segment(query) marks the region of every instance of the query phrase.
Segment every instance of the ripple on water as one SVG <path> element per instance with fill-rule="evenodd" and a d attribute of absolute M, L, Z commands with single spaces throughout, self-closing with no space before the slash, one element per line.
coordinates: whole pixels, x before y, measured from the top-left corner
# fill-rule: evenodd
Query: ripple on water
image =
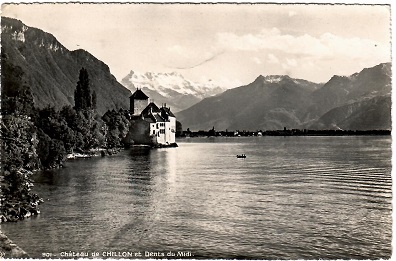
<path fill-rule="evenodd" d="M 67 167 L 61 170 L 39 173 L 36 177 L 35 191 L 47 200 L 41 207 L 42 213 L 39 217 L 15 224 L 3 224 L 2 230 L 33 257 L 41 257 L 41 252 L 51 252 L 88 250 L 97 251 L 192 251 L 196 257 L 209 258 L 300 259 L 389 259 L 391 254 L 391 200 L 392 194 L 390 137 L 256 137 L 252 138 L 199 140 L 181 141 L 176 149 L 147 150 L 143 149 L 124 151 L 115 156 L 67 163 Z M 236 159 L 235 154 L 247 154 L 247 159 Z"/>

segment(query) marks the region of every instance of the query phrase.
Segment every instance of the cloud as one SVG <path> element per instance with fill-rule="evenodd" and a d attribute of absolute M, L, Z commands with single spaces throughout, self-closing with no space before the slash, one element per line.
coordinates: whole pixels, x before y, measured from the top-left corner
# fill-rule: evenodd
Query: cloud
<path fill-rule="evenodd" d="M 295 35 L 284 33 L 277 28 L 262 29 L 257 33 L 238 34 L 229 32 L 219 33 L 204 45 L 200 44 L 177 44 L 169 47 L 164 53 L 168 60 L 164 64 L 165 68 L 180 69 L 195 69 L 194 73 L 200 72 L 217 81 L 216 72 L 232 77 L 249 67 L 249 75 L 243 76 L 246 82 L 248 77 L 252 78 L 260 74 L 287 74 L 291 76 L 319 82 L 326 81 L 334 74 L 346 75 L 377 64 L 390 61 L 390 43 L 368 39 L 361 37 L 347 37 L 330 33 L 325 33 L 315 36 L 308 34 Z"/>
<path fill-rule="evenodd" d="M 306 34 L 297 36 L 288 34 L 284 34 L 278 28 L 264 29 L 256 34 L 249 34 L 239 35 L 227 32 L 217 33 L 217 43 L 222 48 L 234 51 L 254 51 L 254 52 L 266 50 L 278 51 L 288 55 L 295 55 L 321 59 L 335 59 L 340 56 L 344 56 L 351 59 L 362 60 L 369 60 L 374 57 L 386 61 L 390 60 L 390 44 L 376 41 L 370 39 L 356 38 L 358 37 L 350 38 L 343 37 L 329 33 L 325 33 L 317 37 Z M 275 59 L 268 58 L 274 62 Z"/>
<path fill-rule="evenodd" d="M 251 34 L 247 34 L 240 36 L 233 33 L 223 32 L 217 34 L 217 41 L 219 46 L 230 49 L 248 51 L 264 49 L 270 45 L 264 40 L 268 37 L 273 37 L 280 34 L 279 29 L 275 28 L 270 29 L 263 29 L 259 34 L 255 35 Z"/>
<path fill-rule="evenodd" d="M 197 63 L 190 65 L 178 67 L 172 67 L 175 69 L 192 69 L 196 67 L 200 66 L 208 62 L 213 60 L 218 57 L 218 56 L 222 54 L 223 53 L 216 53 L 218 54 L 214 54 L 208 58 L 204 59 L 205 60 L 200 61 Z"/>
<path fill-rule="evenodd" d="M 292 76 L 297 68 L 298 64 L 297 60 L 293 58 L 286 58 L 284 62 L 281 65 L 286 75 Z"/>
<path fill-rule="evenodd" d="M 268 57 L 268 62 L 272 64 L 279 64 L 279 60 L 274 54 L 270 53 L 267 57 Z"/>
<path fill-rule="evenodd" d="M 262 64 L 262 62 L 258 57 L 254 57 L 252 58 L 253 62 L 255 62 L 257 64 Z"/>
<path fill-rule="evenodd" d="M 229 88 L 233 88 L 244 85 L 243 84 L 242 81 L 241 81 L 238 79 L 234 79 L 230 78 L 230 79 L 225 77 L 221 77 L 221 78 L 215 81 L 213 81 L 213 84 L 216 84 L 217 86 L 221 86 L 221 87 L 229 89 Z"/>
<path fill-rule="evenodd" d="M 224 51 L 208 50 L 202 53 L 199 52 L 193 48 L 189 48 L 178 45 L 174 45 L 166 49 L 172 58 L 172 64 L 180 64 L 176 66 L 166 66 L 175 69 L 192 69 L 196 67 L 200 66 L 215 59 L 224 53 Z"/>
<path fill-rule="evenodd" d="M 189 52 L 188 49 L 182 46 L 178 45 L 175 45 L 171 46 L 167 48 L 168 52 L 172 53 L 172 54 L 186 57 L 189 56 Z"/>
<path fill-rule="evenodd" d="M 286 58 L 286 62 L 288 66 L 295 67 L 299 64 L 298 63 L 296 59 L 290 59 Z"/>

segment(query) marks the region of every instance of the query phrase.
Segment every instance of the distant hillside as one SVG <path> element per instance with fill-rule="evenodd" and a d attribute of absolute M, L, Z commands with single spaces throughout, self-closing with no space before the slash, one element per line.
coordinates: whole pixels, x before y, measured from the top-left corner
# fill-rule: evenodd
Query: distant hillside
<path fill-rule="evenodd" d="M 226 90 L 210 82 L 199 83 L 186 79 L 180 74 L 175 72 L 169 73 L 156 73 L 152 72 L 140 73 L 132 70 L 127 76 L 122 79 L 121 83 L 133 92 L 138 88 L 143 90 L 146 94 L 158 104 L 167 103 L 172 109 L 172 111 L 177 112 L 185 109 L 197 103 L 203 99 L 220 93 Z"/>
<path fill-rule="evenodd" d="M 326 113 L 317 120 L 304 127 L 311 129 L 331 129 L 354 130 L 379 130 L 390 129 L 391 123 L 391 98 L 388 94 L 387 96 L 378 96 L 349 104 L 332 109 Z"/>
<path fill-rule="evenodd" d="M 374 67 L 365 69 L 348 77 L 340 76 L 335 76 L 323 85 L 284 76 L 259 76 L 255 81 L 248 85 L 229 90 L 215 97 L 207 98 L 190 108 L 181 112 L 176 115 L 182 123 L 184 128 L 189 128 L 193 130 L 207 130 L 213 127 L 220 130 L 258 130 L 273 130 L 286 128 L 339 129 L 391 129 L 390 116 L 391 67 L 388 62 Z"/>
<path fill-rule="evenodd" d="M 337 107 L 356 102 L 360 100 L 376 97 L 377 96 L 390 95 L 391 91 L 391 67 L 390 63 L 383 63 L 371 68 L 367 68 L 358 73 L 356 73 L 348 77 L 344 76 L 333 76 L 323 87 L 312 93 L 310 100 L 312 100 L 312 105 L 307 108 L 307 112 L 303 120 L 308 121 L 313 119 L 317 119 L 330 110 Z"/>
<path fill-rule="evenodd" d="M 26 26 L 21 21 L 14 19 L 2 17 L 1 22 L 2 33 L 1 38 L 3 56 L 10 65 L 19 66 L 25 74 L 31 89 L 36 107 L 42 108 L 49 104 L 58 108 L 68 104 L 74 106 L 74 91 L 77 84 L 79 72 L 82 67 L 85 67 L 88 71 L 92 86 L 92 90 L 95 90 L 97 95 L 97 109 L 100 114 L 104 114 L 108 109 L 125 108 L 129 108 L 129 97 L 131 93 L 128 89 L 121 85 L 111 73 L 108 66 L 86 51 L 82 50 L 70 51 L 61 44 L 57 40 L 54 36 L 39 29 Z"/>
<path fill-rule="evenodd" d="M 222 94 L 214 97 L 207 98 L 188 109 L 177 114 L 178 119 L 182 122 L 184 128 L 189 128 L 193 130 L 201 129 L 206 130 L 214 127 L 220 130 L 230 129 L 235 130 L 279 129 L 285 126 L 295 126 L 301 124 L 299 117 L 299 113 L 304 107 L 309 100 L 308 98 L 311 93 L 321 86 L 311 82 L 291 78 L 288 76 L 259 76 L 255 81 L 248 85 L 228 90 Z"/>

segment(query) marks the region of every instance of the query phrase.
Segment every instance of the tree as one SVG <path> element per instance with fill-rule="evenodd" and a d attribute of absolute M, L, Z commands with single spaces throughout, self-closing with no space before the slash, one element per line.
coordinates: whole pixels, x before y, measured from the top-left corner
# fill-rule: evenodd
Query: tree
<path fill-rule="evenodd" d="M 75 114 L 68 108 L 63 109 L 63 114 L 68 118 L 66 120 L 69 127 L 76 132 L 74 138 L 76 141 L 77 147 L 84 149 L 88 149 L 101 146 L 104 142 L 104 138 L 101 132 L 101 123 L 97 116 L 96 110 L 97 100 L 97 96 L 95 91 L 91 92 L 90 82 L 88 72 L 84 67 L 80 71 L 79 78 L 75 92 Z M 65 144 L 67 148 L 67 143 L 65 143 Z"/>
<path fill-rule="evenodd" d="M 54 168 L 62 165 L 66 152 L 71 152 L 76 143 L 75 133 L 68 125 L 65 119 L 61 116 L 60 112 L 56 111 L 54 107 L 48 106 L 38 111 L 35 118 L 35 124 L 38 129 L 38 138 L 39 142 L 38 147 L 38 155 L 42 165 L 45 168 Z"/>
<path fill-rule="evenodd" d="M 15 221 L 31 214 L 37 214 L 37 208 L 40 198 L 31 191 L 33 184 L 31 179 L 32 171 L 38 168 L 39 164 L 36 150 L 38 141 L 36 135 L 36 129 L 28 116 L 24 115 L 13 115 L 4 115 L 1 124 L 1 136 L 2 175 L 0 177 L 0 182 L 2 193 L 0 200 L 0 208 L 1 218 L 6 221 Z"/>
<path fill-rule="evenodd" d="M 79 78 L 75 92 L 75 106 L 76 110 L 88 110 L 93 109 L 92 102 L 92 96 L 90 86 L 90 82 L 88 74 L 88 71 L 84 68 L 83 67 L 80 71 Z M 96 103 L 96 96 L 95 98 L 95 105 Z"/>
<path fill-rule="evenodd" d="M 182 125 L 181 122 L 177 121 L 176 122 L 176 137 L 181 137 L 183 133 Z"/>
<path fill-rule="evenodd" d="M 2 117 L 1 128 L 1 151 L 2 169 L 10 170 L 22 167 L 30 170 L 34 170 L 38 168 L 38 163 L 36 149 L 38 141 L 36 135 L 36 129 L 28 116 L 22 115 L 14 116 L 16 115 L 7 115 Z"/>
<path fill-rule="evenodd" d="M 8 58 L 6 54 L 4 54 L 2 49 L 1 59 L 2 58 L 1 69 L 2 67 L 1 80 L 2 84 L 1 85 L 1 111 L 3 115 L 15 113 L 16 114 L 30 115 L 34 109 L 34 105 L 33 96 L 31 90 L 29 86 L 27 77 L 21 67 L 15 66 L 8 62 Z"/>
<path fill-rule="evenodd" d="M 96 110 L 97 108 L 97 96 L 95 91 L 93 91 L 92 96 L 92 109 Z"/>
<path fill-rule="evenodd" d="M 15 221 L 31 215 L 37 214 L 38 210 L 38 203 L 41 201 L 39 197 L 31 191 L 33 184 L 31 178 L 33 171 L 41 166 L 36 152 L 38 142 L 36 132 L 37 129 L 31 120 L 31 115 L 34 115 L 34 105 L 33 96 L 29 86 L 29 80 L 21 67 L 15 66 L 8 62 L 8 56 L 4 53 L 2 48 L 1 57 L 1 65 L 2 70 L 1 79 L 1 111 L 0 130 L 1 166 L 0 185 L 1 189 L 0 202 L 0 217 L 1 221 Z"/>
<path fill-rule="evenodd" d="M 101 129 L 105 130 L 106 146 L 108 148 L 112 148 L 121 147 L 123 143 L 123 140 L 126 136 L 129 130 L 129 115 L 127 110 L 119 109 L 121 110 L 117 111 L 113 110 L 109 110 L 103 115 L 102 119 L 105 123 L 105 127 Z"/>

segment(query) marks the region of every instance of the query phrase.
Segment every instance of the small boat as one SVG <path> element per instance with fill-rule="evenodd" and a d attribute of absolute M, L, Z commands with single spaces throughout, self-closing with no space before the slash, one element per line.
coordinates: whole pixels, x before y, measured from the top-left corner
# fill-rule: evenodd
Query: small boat
<path fill-rule="evenodd" d="M 240 154 L 242 155 L 237 155 L 237 158 L 246 158 L 246 155 L 244 154 Z"/>

